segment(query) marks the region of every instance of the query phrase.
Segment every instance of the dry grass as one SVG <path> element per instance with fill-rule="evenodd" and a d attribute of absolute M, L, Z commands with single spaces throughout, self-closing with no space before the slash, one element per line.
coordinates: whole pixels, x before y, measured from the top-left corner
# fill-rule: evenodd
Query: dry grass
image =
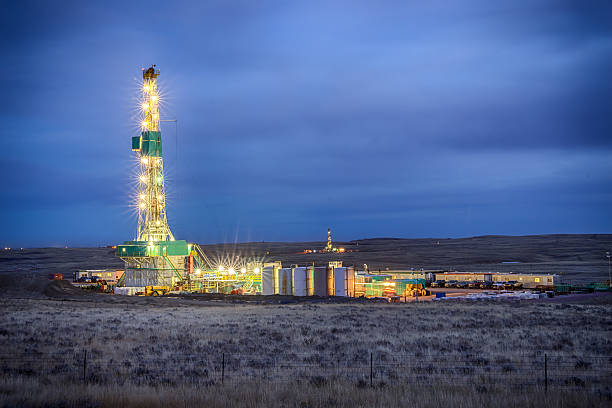
<path fill-rule="evenodd" d="M 90 385 L 86 386 L 42 383 L 37 380 L 0 380 L 0 394 L 5 406 L 86 407 L 238 407 L 295 407 L 299 408 L 336 407 L 354 408 L 359 407 L 460 407 L 464 408 L 537 407 L 553 408 L 578 407 L 607 407 L 610 403 L 610 397 L 596 394 L 563 390 L 545 393 L 543 389 L 537 389 L 525 394 L 504 388 L 495 389 L 488 392 L 474 392 L 470 387 L 456 386 L 437 387 L 429 386 L 419 388 L 400 385 L 391 385 L 381 388 L 358 387 L 352 384 L 332 383 L 320 387 L 302 383 L 275 383 L 245 382 L 239 385 L 187 386 L 174 387 L 162 386 L 150 387 L 144 386 L 134 387 Z"/>
<path fill-rule="evenodd" d="M 66 301 L 0 298 L 0 344 L 4 360 L 0 391 L 0 400 L 10 406 L 159 406 L 365 406 L 404 406 L 414 400 L 421 406 L 602 406 L 610 403 L 610 376 L 589 384 L 587 378 L 596 372 L 593 361 L 609 365 L 612 354 L 612 321 L 608 305 L 578 305 L 535 303 L 497 304 L 340 304 L 248 305 L 163 299 L 151 304 L 93 302 L 87 299 Z M 569 364 L 570 371 L 553 381 L 552 391 L 545 397 L 538 385 L 543 354 L 548 353 L 551 367 Z M 506 374 L 502 381 L 476 386 L 485 371 Z M 370 389 L 367 369 L 371 352 L 375 357 L 375 387 Z M 87 385 L 83 385 L 81 365 L 83 349 L 88 351 Z M 220 385 L 220 367 L 222 352 L 226 357 L 225 385 Z M 407 364 L 399 369 L 392 365 L 400 361 Z M 417 362 L 436 363 L 417 367 Z M 421 386 L 405 385 L 417 381 Z"/>

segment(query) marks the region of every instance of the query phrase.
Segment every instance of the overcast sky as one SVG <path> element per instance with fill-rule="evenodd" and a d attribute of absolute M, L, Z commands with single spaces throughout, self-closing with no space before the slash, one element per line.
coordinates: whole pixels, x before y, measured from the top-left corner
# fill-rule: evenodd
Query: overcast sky
<path fill-rule="evenodd" d="M 130 201 L 136 167 L 130 141 L 139 132 L 135 114 L 141 68 L 157 63 L 164 99 L 162 117 L 179 121 L 162 125 L 167 182 L 169 223 L 177 239 L 204 242 L 325 240 L 328 226 L 338 241 L 370 237 L 457 237 L 489 234 L 612 233 L 612 7 L 609 1 L 484 0 L 472 1 L 221 1 L 181 2 L 7 1 L 0 16 L 0 91 L 1 246 L 83 246 L 112 244 L 134 238 L 137 220 Z"/>

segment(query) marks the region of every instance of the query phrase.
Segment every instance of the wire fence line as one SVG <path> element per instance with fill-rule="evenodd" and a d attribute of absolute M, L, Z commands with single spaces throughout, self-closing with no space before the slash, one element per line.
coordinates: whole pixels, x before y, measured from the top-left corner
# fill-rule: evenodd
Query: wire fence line
<path fill-rule="evenodd" d="M 127 383 L 147 385 L 213 384 L 240 383 L 245 381 L 280 382 L 305 381 L 317 386 L 336 381 L 352 382 L 359 386 L 379 386 L 389 384 L 401 384 L 426 386 L 457 385 L 481 387 L 540 387 L 545 390 L 552 388 L 577 388 L 610 393 L 612 389 L 612 356 L 590 356 L 544 355 L 534 358 L 493 360 L 475 355 L 459 359 L 441 356 L 421 356 L 370 352 L 357 359 L 325 357 L 308 353 L 293 353 L 275 358 L 253 354 L 220 353 L 213 355 L 180 355 L 139 358 L 135 356 L 118 357 L 97 354 L 84 350 L 70 354 L 53 354 L 35 353 L 24 355 L 0 355 L 0 371 L 3 376 L 55 377 L 74 382 L 105 384 L 116 383 Z"/>

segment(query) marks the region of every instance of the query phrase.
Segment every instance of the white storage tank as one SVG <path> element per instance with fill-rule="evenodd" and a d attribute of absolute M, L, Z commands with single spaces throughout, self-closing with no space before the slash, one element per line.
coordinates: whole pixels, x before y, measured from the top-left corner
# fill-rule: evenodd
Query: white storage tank
<path fill-rule="evenodd" d="M 264 266 L 262 270 L 262 295 L 271 295 L 279 293 L 278 286 L 278 269 L 274 266 Z"/>
<path fill-rule="evenodd" d="M 313 283 L 313 268 L 303 267 L 293 267 L 293 285 L 292 287 L 294 296 L 312 296 L 314 291 Z"/>
<path fill-rule="evenodd" d="M 354 268 L 350 267 L 335 267 L 334 270 L 334 286 L 335 296 L 354 297 L 355 293 L 355 277 Z"/>

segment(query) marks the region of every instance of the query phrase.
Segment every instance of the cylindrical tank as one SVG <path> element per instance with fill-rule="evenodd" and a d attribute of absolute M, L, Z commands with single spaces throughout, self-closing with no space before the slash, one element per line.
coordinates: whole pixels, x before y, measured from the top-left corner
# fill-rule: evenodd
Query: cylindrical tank
<path fill-rule="evenodd" d="M 309 266 L 308 268 L 307 266 L 306 277 L 307 296 L 314 296 L 314 266 Z"/>
<path fill-rule="evenodd" d="M 292 295 L 293 290 L 292 289 L 293 284 L 292 283 L 292 268 L 282 268 L 278 270 L 278 275 L 279 283 L 278 285 L 279 289 L 278 293 L 282 295 Z"/>
<path fill-rule="evenodd" d="M 276 277 L 276 268 L 273 266 L 265 266 L 262 270 L 262 295 L 272 295 L 276 293 L 277 285 L 275 277 Z"/>
<path fill-rule="evenodd" d="M 327 276 L 327 295 L 330 296 L 334 296 L 335 294 L 335 286 L 334 271 L 334 267 L 327 266 L 327 272 L 326 270 Z"/>
<path fill-rule="evenodd" d="M 335 267 L 334 272 L 335 296 L 342 296 L 355 297 L 355 276 L 353 267 Z"/>
<path fill-rule="evenodd" d="M 327 269 L 326 265 L 321 267 L 315 267 L 313 273 L 314 277 L 313 282 L 314 280 L 314 284 L 313 291 L 315 296 L 320 296 L 325 297 L 329 295 L 328 290 L 328 278 Z"/>
<path fill-rule="evenodd" d="M 294 267 L 292 273 L 293 271 L 293 277 L 292 294 L 295 296 L 308 296 L 308 288 L 307 284 L 308 278 L 308 271 L 307 267 Z"/>

